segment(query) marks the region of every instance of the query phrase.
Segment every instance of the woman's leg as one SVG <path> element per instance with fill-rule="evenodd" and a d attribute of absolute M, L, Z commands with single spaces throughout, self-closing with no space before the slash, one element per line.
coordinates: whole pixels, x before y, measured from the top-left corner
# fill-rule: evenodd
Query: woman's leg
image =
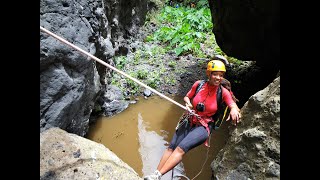
<path fill-rule="evenodd" d="M 161 159 L 157 168 L 157 170 L 160 170 L 163 166 L 164 164 L 170 156 L 172 154 L 173 150 L 169 148 L 167 149 L 166 149 Z"/>
<path fill-rule="evenodd" d="M 160 167 L 160 164 L 159 163 L 158 169 L 162 175 L 166 173 L 172 169 L 179 163 L 181 162 L 182 158 L 185 153 L 180 147 L 177 147 L 166 159 L 166 161 L 162 162 Z"/>
<path fill-rule="evenodd" d="M 158 165 L 157 170 L 160 170 L 168 159 L 172 154 L 174 150 L 177 146 L 186 136 L 191 129 L 190 124 L 188 124 L 187 127 L 180 127 L 174 134 L 171 141 L 169 146 L 165 151 Z"/>
<path fill-rule="evenodd" d="M 183 139 L 171 154 L 167 153 L 169 154 L 164 153 L 167 155 L 166 160 L 161 161 L 161 167 L 159 163 L 158 169 L 162 175 L 163 174 L 164 174 L 175 167 L 178 163 L 182 161 L 182 158 L 184 154 L 195 147 L 196 147 L 205 142 L 205 141 L 208 137 L 208 133 L 204 127 L 203 126 L 199 126 L 191 129 L 191 131 Z"/>

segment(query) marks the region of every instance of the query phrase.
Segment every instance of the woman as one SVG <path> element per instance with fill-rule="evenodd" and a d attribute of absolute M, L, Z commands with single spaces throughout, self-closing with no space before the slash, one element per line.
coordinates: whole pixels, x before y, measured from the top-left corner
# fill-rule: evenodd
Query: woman
<path fill-rule="evenodd" d="M 169 146 L 165 151 L 159 163 L 156 171 L 151 175 L 145 177 L 144 180 L 160 180 L 162 175 L 163 175 L 175 167 L 181 161 L 184 154 L 203 143 L 208 147 L 207 140 L 210 134 L 210 130 L 207 123 L 214 121 L 211 116 L 217 112 L 217 102 L 216 97 L 218 88 L 226 71 L 224 63 L 219 60 L 212 60 L 207 65 L 206 73 L 208 77 L 208 81 L 202 86 L 199 92 L 195 94 L 198 85 L 201 81 L 196 81 L 184 98 L 186 108 L 190 111 L 192 111 L 199 116 L 192 115 L 186 126 L 180 126 L 176 131 Z M 226 121 L 227 121 L 231 118 L 234 125 L 240 122 L 241 115 L 240 110 L 234 101 L 230 92 L 222 86 L 222 99 L 230 109 L 230 114 Z"/>

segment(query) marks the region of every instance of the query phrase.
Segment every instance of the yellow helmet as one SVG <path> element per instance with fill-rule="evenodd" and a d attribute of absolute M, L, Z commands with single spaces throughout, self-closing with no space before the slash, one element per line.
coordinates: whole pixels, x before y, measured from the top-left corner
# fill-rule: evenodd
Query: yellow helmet
<path fill-rule="evenodd" d="M 208 62 L 207 67 L 207 72 L 210 71 L 221 71 L 226 72 L 226 70 L 225 66 L 223 62 L 219 60 L 210 60 L 212 61 Z"/>

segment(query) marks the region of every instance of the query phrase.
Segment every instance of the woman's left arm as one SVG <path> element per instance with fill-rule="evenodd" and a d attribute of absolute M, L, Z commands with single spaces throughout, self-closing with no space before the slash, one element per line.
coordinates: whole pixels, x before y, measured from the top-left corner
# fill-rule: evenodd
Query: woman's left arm
<path fill-rule="evenodd" d="M 240 115 L 240 110 L 237 105 L 232 98 L 232 96 L 230 92 L 226 89 L 224 88 L 222 92 L 223 93 L 222 96 L 223 94 L 223 99 L 226 103 L 230 109 L 230 112 L 228 118 L 225 120 L 227 121 L 231 120 L 229 119 L 231 118 L 233 126 L 234 125 L 235 125 L 240 122 L 241 114 Z"/>
<path fill-rule="evenodd" d="M 241 115 L 240 110 L 236 104 L 237 103 L 233 103 L 228 107 L 230 108 L 230 112 L 229 117 L 225 120 L 228 121 L 230 120 L 230 116 L 232 120 L 232 124 L 235 125 L 240 122 Z"/>

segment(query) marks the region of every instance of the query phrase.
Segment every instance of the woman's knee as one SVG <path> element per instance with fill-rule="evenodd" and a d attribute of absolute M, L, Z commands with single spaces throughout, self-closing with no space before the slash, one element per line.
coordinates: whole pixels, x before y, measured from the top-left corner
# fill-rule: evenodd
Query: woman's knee
<path fill-rule="evenodd" d="M 186 150 L 178 146 L 177 146 L 175 150 L 176 151 L 178 152 L 176 153 L 183 154 L 181 155 L 185 154 Z"/>
<path fill-rule="evenodd" d="M 168 151 L 166 152 L 171 152 L 171 154 L 174 150 L 172 148 L 168 147 L 166 150 Z"/>

